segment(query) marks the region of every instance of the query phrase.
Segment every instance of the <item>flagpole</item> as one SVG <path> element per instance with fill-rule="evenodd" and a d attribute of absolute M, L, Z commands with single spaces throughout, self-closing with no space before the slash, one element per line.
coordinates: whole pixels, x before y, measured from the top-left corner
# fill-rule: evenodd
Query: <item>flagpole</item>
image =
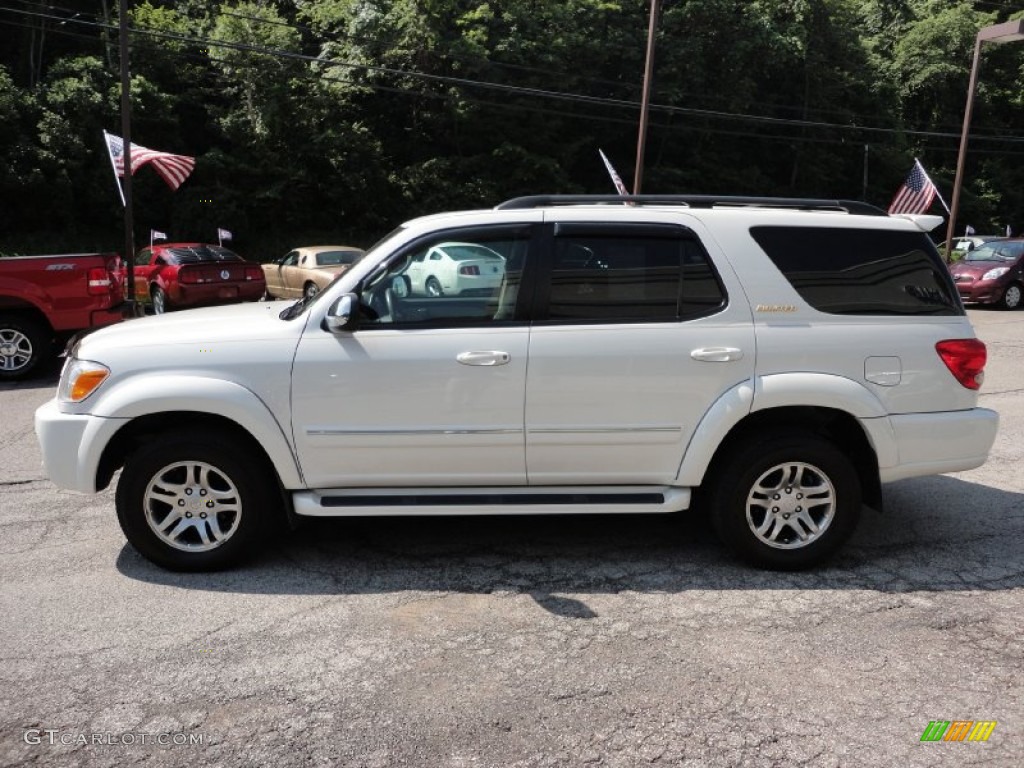
<path fill-rule="evenodd" d="M 949 215 L 951 215 L 950 209 L 946 202 L 941 195 L 937 187 L 931 179 L 924 167 L 915 156 L 915 162 L 922 172 L 922 173 L 936 191 L 936 195 Z"/>

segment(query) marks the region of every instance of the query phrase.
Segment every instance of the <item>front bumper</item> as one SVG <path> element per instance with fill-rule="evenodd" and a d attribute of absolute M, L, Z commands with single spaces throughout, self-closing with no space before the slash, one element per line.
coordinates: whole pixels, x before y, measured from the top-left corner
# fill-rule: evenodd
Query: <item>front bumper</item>
<path fill-rule="evenodd" d="M 40 445 L 46 474 L 57 487 L 83 493 L 95 493 L 97 472 L 102 452 L 114 435 L 129 420 L 74 414 L 61 413 L 58 402 L 54 399 L 37 408 L 35 415 L 35 432 Z"/>
<path fill-rule="evenodd" d="M 972 282 L 957 283 L 957 289 L 963 303 L 995 303 L 1001 300 L 1006 288 L 995 280 L 979 280 Z"/>

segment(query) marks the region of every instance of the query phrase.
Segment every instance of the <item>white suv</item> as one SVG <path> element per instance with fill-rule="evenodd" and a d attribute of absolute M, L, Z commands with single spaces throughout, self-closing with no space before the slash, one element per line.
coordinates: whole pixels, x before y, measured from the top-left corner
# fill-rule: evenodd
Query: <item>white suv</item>
<path fill-rule="evenodd" d="M 523 197 L 491 209 L 418 218 L 397 229 L 317 296 L 289 304 L 244 304 L 138 319 L 79 339 L 64 367 L 57 397 L 37 410 L 36 428 L 50 477 L 60 487 L 94 494 L 123 466 L 116 494 L 117 517 L 130 543 L 149 560 L 174 570 L 209 570 L 228 566 L 253 549 L 277 521 L 309 516 L 446 514 L 673 512 L 691 508 L 711 515 L 722 538 L 745 560 L 771 568 L 801 568 L 820 562 L 852 534 L 863 504 L 881 504 L 881 482 L 973 468 L 985 462 L 997 429 L 997 414 L 975 406 L 986 354 L 966 317 L 953 282 L 926 234 L 938 217 L 892 217 L 864 203 L 763 198 Z M 452 241 L 484 247 L 503 258 L 502 281 L 481 296 L 431 296 L 412 291 L 408 272 L 419 254 Z"/>

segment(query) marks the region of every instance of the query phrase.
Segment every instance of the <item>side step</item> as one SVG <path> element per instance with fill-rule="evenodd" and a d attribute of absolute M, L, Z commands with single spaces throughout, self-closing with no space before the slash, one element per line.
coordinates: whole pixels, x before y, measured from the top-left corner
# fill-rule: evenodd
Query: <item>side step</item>
<path fill-rule="evenodd" d="M 574 514 L 631 513 L 668 513 L 688 508 L 691 498 L 691 489 L 666 486 L 583 486 L 579 487 L 424 488 L 387 488 L 327 489 L 316 491 L 300 491 L 293 494 L 295 513 L 304 516 L 326 517 L 343 516 L 457 515 Z"/>

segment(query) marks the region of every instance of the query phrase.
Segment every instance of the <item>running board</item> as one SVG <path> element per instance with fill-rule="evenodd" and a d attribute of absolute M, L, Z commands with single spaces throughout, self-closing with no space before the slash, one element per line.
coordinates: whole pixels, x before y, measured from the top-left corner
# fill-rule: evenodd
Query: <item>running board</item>
<path fill-rule="evenodd" d="M 293 497 L 295 513 L 302 516 L 327 517 L 348 516 L 457 515 L 576 514 L 639 513 L 667 513 L 689 508 L 691 489 L 666 486 L 583 486 L 577 487 L 428 488 L 387 488 L 330 489 L 294 492 Z"/>

